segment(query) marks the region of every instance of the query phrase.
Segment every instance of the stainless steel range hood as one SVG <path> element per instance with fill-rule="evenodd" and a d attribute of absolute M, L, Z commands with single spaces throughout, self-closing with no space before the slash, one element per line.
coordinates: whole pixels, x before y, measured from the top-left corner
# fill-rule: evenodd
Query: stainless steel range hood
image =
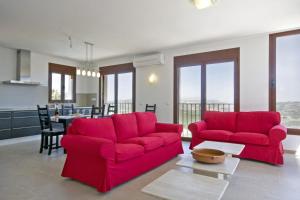
<path fill-rule="evenodd" d="M 16 80 L 13 80 L 3 81 L 4 84 L 26 85 L 30 85 L 34 86 L 39 85 L 41 84 L 39 82 L 35 82 L 31 80 L 31 52 L 28 50 L 17 50 L 17 65 L 16 76 Z"/>

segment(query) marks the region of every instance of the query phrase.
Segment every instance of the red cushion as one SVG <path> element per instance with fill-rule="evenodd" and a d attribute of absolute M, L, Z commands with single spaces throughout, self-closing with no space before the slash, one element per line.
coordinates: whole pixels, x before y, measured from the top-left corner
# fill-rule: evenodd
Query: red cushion
<path fill-rule="evenodd" d="M 237 128 L 236 132 L 248 132 L 261 133 L 268 134 L 269 130 L 274 126 L 280 124 L 280 114 L 277 112 L 267 112 L 262 111 L 258 112 L 239 112 L 237 115 Z"/>
<path fill-rule="evenodd" d="M 155 132 L 156 128 L 156 125 L 157 119 L 155 114 L 151 112 L 136 112 L 135 114 L 136 116 L 138 127 L 139 136 L 143 136 L 149 133 L 151 133 Z"/>
<path fill-rule="evenodd" d="M 200 132 L 199 137 L 206 140 L 219 141 L 229 141 L 230 136 L 234 134 L 233 133 L 229 131 L 221 130 L 205 130 Z"/>
<path fill-rule="evenodd" d="M 234 133 L 230 138 L 230 141 L 238 143 L 247 144 L 265 145 L 269 145 L 269 137 L 264 134 L 259 133 L 243 132 L 236 132 L 238 133 Z"/>
<path fill-rule="evenodd" d="M 141 145 L 133 144 L 123 144 L 117 143 L 116 145 L 115 143 L 116 156 L 116 160 L 119 162 L 124 161 L 138 157 L 143 155 L 144 153 L 144 149 Z"/>
<path fill-rule="evenodd" d="M 131 138 L 122 142 L 123 143 L 131 143 L 141 145 L 144 147 L 145 151 L 150 151 L 158 148 L 162 146 L 163 146 L 163 139 L 162 139 L 158 137 L 137 137 L 135 138 Z"/>
<path fill-rule="evenodd" d="M 156 132 L 158 133 L 153 133 L 145 135 L 148 137 L 158 137 L 162 139 L 163 139 L 164 145 L 168 145 L 175 142 L 180 141 L 181 139 L 180 135 L 178 133 L 170 132 Z"/>
<path fill-rule="evenodd" d="M 235 112 L 224 112 L 206 111 L 204 117 L 204 121 L 206 122 L 208 131 L 209 130 L 225 130 L 233 132 L 235 132 L 236 128 L 236 119 L 237 113 Z"/>
<path fill-rule="evenodd" d="M 117 141 L 123 141 L 130 138 L 139 136 L 138 135 L 138 131 L 136 118 L 134 113 L 129 113 L 131 114 L 116 114 L 112 116 L 112 118 L 115 128 L 117 136 Z"/>
<path fill-rule="evenodd" d="M 116 140 L 116 135 L 112 119 L 109 118 L 93 119 L 77 118 L 79 119 L 73 119 L 71 128 L 72 126 L 73 133 L 86 136 L 101 138 L 103 138 L 111 140 L 115 142 Z"/>

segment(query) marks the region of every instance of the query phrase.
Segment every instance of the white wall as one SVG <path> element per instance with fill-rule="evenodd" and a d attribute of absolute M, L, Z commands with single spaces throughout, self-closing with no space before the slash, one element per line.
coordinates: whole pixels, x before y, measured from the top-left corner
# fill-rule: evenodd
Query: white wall
<path fill-rule="evenodd" d="M 140 68 L 137 68 L 136 85 L 137 111 L 143 111 L 146 103 L 152 104 L 155 103 L 158 105 L 158 112 L 157 114 L 160 121 L 169 122 L 173 122 L 173 80 L 174 56 L 211 51 L 240 47 L 240 91 L 241 111 L 259 110 L 268 110 L 268 34 L 263 34 L 245 38 L 240 38 L 235 40 L 219 41 L 188 46 L 180 48 L 166 50 L 162 51 L 165 55 L 166 61 L 165 65 Z M 122 58 L 99 61 L 100 66 L 128 62 L 132 62 L 132 57 L 126 57 Z M 148 77 L 152 73 L 158 74 L 158 82 L 156 85 L 152 85 L 147 82 Z"/>

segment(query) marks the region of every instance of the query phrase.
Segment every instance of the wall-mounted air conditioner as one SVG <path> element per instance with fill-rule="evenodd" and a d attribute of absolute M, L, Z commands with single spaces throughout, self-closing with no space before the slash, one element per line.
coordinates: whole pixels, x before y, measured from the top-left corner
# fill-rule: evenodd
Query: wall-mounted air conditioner
<path fill-rule="evenodd" d="M 163 65 L 165 62 L 164 54 L 160 53 L 154 53 L 156 54 L 151 54 L 140 56 L 135 56 L 133 60 L 133 66 L 137 68 L 139 67 L 143 67 L 157 65 Z"/>

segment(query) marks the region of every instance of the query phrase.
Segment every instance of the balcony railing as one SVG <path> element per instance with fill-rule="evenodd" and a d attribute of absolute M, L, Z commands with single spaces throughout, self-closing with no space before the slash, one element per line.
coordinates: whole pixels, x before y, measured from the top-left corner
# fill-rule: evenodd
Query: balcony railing
<path fill-rule="evenodd" d="M 118 114 L 122 114 L 129 113 L 133 112 L 132 108 L 133 106 L 132 102 L 128 101 L 121 101 L 123 102 L 118 102 L 117 111 Z M 112 102 L 107 102 L 106 104 L 105 102 L 105 106 L 106 108 L 105 113 L 107 113 L 107 109 L 109 104 L 112 105 L 116 105 Z"/>
<path fill-rule="evenodd" d="M 182 134 L 182 137 L 191 137 L 191 133 L 188 129 L 188 125 L 193 122 L 195 122 L 201 120 L 201 103 L 179 103 L 179 111 L 178 115 L 180 124 L 183 124 L 184 130 Z M 225 103 L 209 103 L 207 104 L 206 105 L 206 110 L 209 111 L 217 111 L 224 112 L 233 111 L 234 107 L 233 108 L 233 104 Z"/>

